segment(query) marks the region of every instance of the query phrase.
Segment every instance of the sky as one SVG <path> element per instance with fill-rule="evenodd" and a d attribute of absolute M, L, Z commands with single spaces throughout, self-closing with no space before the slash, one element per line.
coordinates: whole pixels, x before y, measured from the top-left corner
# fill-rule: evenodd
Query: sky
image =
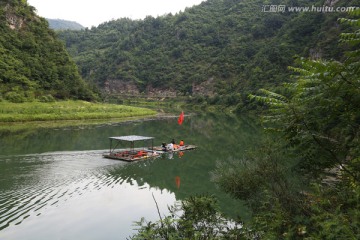
<path fill-rule="evenodd" d="M 60 19 L 78 22 L 85 27 L 91 28 L 93 26 L 97 26 L 102 23 L 115 19 L 126 17 L 133 19 L 143 19 L 147 16 L 151 16 L 155 17 L 170 13 L 174 14 L 180 11 L 184 11 L 186 7 L 191 7 L 200 4 L 203 0 L 28 0 L 28 4 L 35 7 L 39 16 L 52 19 Z"/>

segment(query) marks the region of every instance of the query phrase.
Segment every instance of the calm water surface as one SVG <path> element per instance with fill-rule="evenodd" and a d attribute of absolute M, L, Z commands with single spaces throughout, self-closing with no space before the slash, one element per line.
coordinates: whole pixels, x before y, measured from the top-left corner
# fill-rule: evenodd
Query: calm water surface
<path fill-rule="evenodd" d="M 250 119 L 210 114 L 200 115 L 185 118 L 185 122 L 179 127 L 176 118 L 171 118 L 113 124 L 105 124 L 81 127 L 20 129 L 15 131 L 4 128 L 0 132 L 0 239 L 37 239 L 125 239 L 134 233 L 134 222 L 144 217 L 148 220 L 154 221 L 159 219 L 153 195 L 158 203 L 162 216 L 168 213 L 167 206 L 192 195 L 208 193 L 217 197 L 224 212 L 233 217 L 239 215 L 246 218 L 248 213 L 241 203 L 224 194 L 211 180 L 211 172 L 216 166 L 216 162 L 240 158 L 247 149 L 255 144 L 260 137 L 260 130 Z M 142 135 L 155 137 L 155 144 L 160 145 L 162 141 L 169 142 L 173 137 L 178 141 L 183 138 L 185 143 L 198 145 L 198 149 L 186 152 L 182 155 L 165 155 L 153 160 L 130 163 L 102 158 L 102 154 L 108 151 L 109 143 L 108 136 Z"/>

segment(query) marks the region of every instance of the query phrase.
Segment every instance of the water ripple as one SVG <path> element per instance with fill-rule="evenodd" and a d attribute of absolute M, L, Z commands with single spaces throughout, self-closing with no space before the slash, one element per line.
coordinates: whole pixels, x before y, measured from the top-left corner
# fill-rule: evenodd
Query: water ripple
<path fill-rule="evenodd" d="M 102 158 L 103 151 L 93 151 L 91 152 L 63 152 L 49 153 L 37 155 L 17 156 L 2 158 L 0 156 L 0 169 L 5 169 L 1 166 L 6 165 L 6 170 L 12 173 L 11 179 L 6 178 L 9 174 L 5 175 L 0 171 L 0 230 L 7 228 L 12 225 L 18 225 L 27 219 L 36 216 L 44 214 L 48 209 L 55 208 L 74 197 L 80 196 L 88 192 L 101 190 L 103 188 L 111 188 L 125 180 L 115 177 L 108 173 L 108 169 L 123 167 L 125 163 L 109 160 Z"/>

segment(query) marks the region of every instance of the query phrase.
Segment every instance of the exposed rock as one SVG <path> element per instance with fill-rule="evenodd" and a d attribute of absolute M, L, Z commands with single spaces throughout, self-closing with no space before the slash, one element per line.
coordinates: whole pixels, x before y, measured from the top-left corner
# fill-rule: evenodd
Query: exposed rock
<path fill-rule="evenodd" d="M 318 60 L 322 58 L 322 51 L 318 49 L 313 49 L 313 48 L 309 50 L 309 54 L 311 59 L 314 60 Z"/>
<path fill-rule="evenodd" d="M 332 7 L 338 2 L 340 1 L 338 0 L 326 0 L 324 4 L 325 6 L 329 6 Z"/>
<path fill-rule="evenodd" d="M 128 96 L 141 96 L 161 98 L 173 98 L 178 96 L 177 90 L 172 89 L 156 88 L 152 86 L 147 86 L 145 91 L 141 92 L 134 82 L 126 82 L 116 79 L 111 80 L 107 80 L 104 86 L 104 90 L 106 94 L 112 94 Z M 206 81 L 199 84 L 193 84 L 192 89 L 192 95 L 209 96 L 214 96 L 214 88 L 215 82 L 213 78 L 211 78 Z"/>
<path fill-rule="evenodd" d="M 198 84 L 193 83 L 192 88 L 192 94 L 194 95 L 209 96 L 213 96 L 214 94 L 214 86 L 215 82 L 213 78 L 209 78 L 208 80 L 201 83 L 197 85 Z"/>
<path fill-rule="evenodd" d="M 117 80 L 108 80 L 105 82 L 104 89 L 107 94 L 114 94 L 131 95 L 135 96 L 140 94 L 140 92 L 136 85 L 134 83 L 130 82 L 125 82 Z"/>
<path fill-rule="evenodd" d="M 172 89 L 164 89 L 154 88 L 150 86 L 148 86 L 146 90 L 146 95 L 149 97 L 176 97 L 177 95 L 176 91 Z"/>
<path fill-rule="evenodd" d="M 132 82 L 126 82 L 114 79 L 115 80 L 107 80 L 104 87 L 105 93 L 110 94 L 122 95 L 127 96 L 138 96 L 140 95 L 150 97 L 158 97 L 162 98 L 167 97 L 176 97 L 177 95 L 176 91 L 172 89 L 162 89 L 156 88 L 149 86 L 147 87 L 145 92 L 141 93 L 137 86 Z"/>
<path fill-rule="evenodd" d="M 14 30 L 17 29 L 21 29 L 23 27 L 24 21 L 22 18 L 13 13 L 12 8 L 10 5 L 11 4 L 7 4 L 4 9 L 5 10 L 5 14 L 6 20 L 10 28 Z"/>

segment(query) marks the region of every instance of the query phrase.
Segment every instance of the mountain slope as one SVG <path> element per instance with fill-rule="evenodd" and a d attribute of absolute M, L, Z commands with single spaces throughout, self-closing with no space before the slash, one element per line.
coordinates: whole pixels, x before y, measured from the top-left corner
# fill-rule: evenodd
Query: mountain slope
<path fill-rule="evenodd" d="M 11 101 L 18 102 L 28 101 L 45 96 L 51 99 L 54 98 L 65 99 L 67 98 L 91 100 L 95 97 L 93 93 L 81 78 L 78 72 L 77 67 L 68 54 L 61 41 L 58 40 L 54 32 L 48 28 L 48 24 L 45 19 L 37 16 L 34 12 L 35 9 L 27 4 L 26 0 L 0 1 L 0 99 L 4 98 Z"/>
<path fill-rule="evenodd" d="M 78 65 L 82 76 L 88 81 L 95 83 L 111 92 L 136 94 L 143 92 L 148 94 L 161 93 L 168 91 L 178 95 L 208 95 L 208 102 L 230 105 L 237 104 L 246 104 L 248 93 L 262 87 L 275 87 L 288 80 L 289 74 L 287 67 L 293 64 L 295 55 L 316 58 L 320 57 L 333 58 L 341 58 L 341 50 L 336 47 L 337 37 L 340 30 L 336 20 L 342 14 L 338 13 L 323 14 L 316 12 L 309 13 L 271 12 L 261 12 L 265 2 L 261 0 L 208 0 L 197 6 L 190 8 L 176 15 L 168 15 L 156 18 L 148 17 L 141 21 L 132 21 L 128 19 L 121 19 L 103 24 L 90 30 L 61 32 L 58 36 L 65 41 L 66 46 Z M 289 0 L 279 1 L 273 0 L 269 4 L 292 6 L 320 6 L 329 1 L 317 0 Z M 357 6 L 358 1 L 338 1 L 336 6 Z"/>

